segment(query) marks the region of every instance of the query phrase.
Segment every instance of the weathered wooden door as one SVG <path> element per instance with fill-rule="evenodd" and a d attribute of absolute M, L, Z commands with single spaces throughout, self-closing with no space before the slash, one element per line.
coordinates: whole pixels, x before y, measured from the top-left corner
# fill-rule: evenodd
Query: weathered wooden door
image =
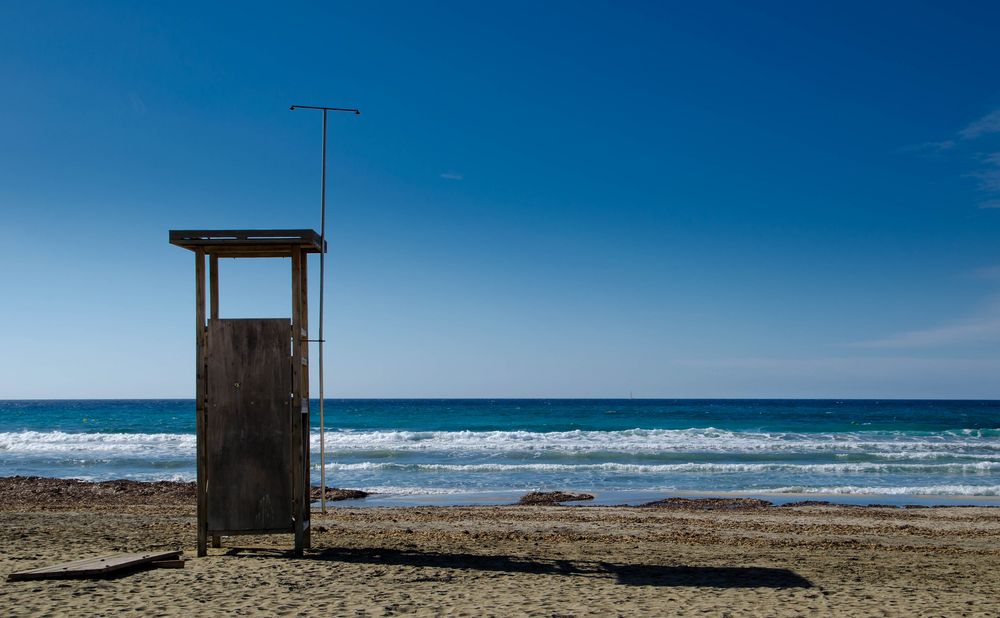
<path fill-rule="evenodd" d="M 292 388 L 290 322 L 286 319 L 213 319 L 208 321 L 206 444 L 207 510 L 208 529 L 217 533 L 237 533 L 241 531 L 291 531 L 293 523 L 292 508 L 292 434 L 290 396 Z"/>

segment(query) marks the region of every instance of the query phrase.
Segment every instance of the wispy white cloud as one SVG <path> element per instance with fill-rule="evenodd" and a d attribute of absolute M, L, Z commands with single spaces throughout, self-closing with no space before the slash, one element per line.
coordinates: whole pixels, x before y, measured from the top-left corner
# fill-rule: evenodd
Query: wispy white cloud
<path fill-rule="evenodd" d="M 982 312 L 930 328 L 901 332 L 884 338 L 847 344 L 850 348 L 897 349 L 920 348 L 983 344 L 1000 342 L 1000 298 L 994 298 Z"/>
<path fill-rule="evenodd" d="M 452 171 L 448 171 L 440 174 L 441 178 L 449 180 L 463 180 L 464 176 L 457 172 Z"/>
<path fill-rule="evenodd" d="M 900 148 L 898 152 L 934 153 L 952 150 L 959 144 L 959 140 L 969 140 L 996 133 L 1000 133 L 1000 109 L 997 109 L 976 120 L 957 132 L 957 138 L 952 138 L 939 141 L 929 141 Z"/>
<path fill-rule="evenodd" d="M 902 147 L 897 151 L 901 153 L 913 153 L 929 155 L 942 153 L 952 149 L 956 146 L 956 142 L 952 139 L 941 141 L 930 141 Z"/>
<path fill-rule="evenodd" d="M 142 97 L 132 92 L 129 96 L 129 101 L 132 108 L 134 112 L 138 115 L 145 115 L 146 111 L 146 106 Z"/>
<path fill-rule="evenodd" d="M 900 152 L 908 152 L 928 156 L 942 156 L 947 152 L 955 150 L 964 151 L 959 146 L 965 142 L 1000 133 L 1000 109 L 996 109 L 972 122 L 957 132 L 955 137 L 941 141 L 930 141 L 900 149 Z M 986 193 L 1000 193 L 1000 151 L 986 154 L 971 155 L 982 163 L 979 169 L 967 172 L 964 176 L 978 179 L 980 190 Z M 990 199 L 977 204 L 980 209 L 1000 208 L 1000 199 Z M 968 150 L 964 149 L 966 157 L 970 156 Z"/>
<path fill-rule="evenodd" d="M 997 109 L 977 120 L 971 123 L 959 132 L 959 136 L 964 139 L 974 139 L 986 135 L 994 133 L 1000 133 L 1000 109 Z"/>
<path fill-rule="evenodd" d="M 973 271 L 972 275 L 977 278 L 981 279 L 996 280 L 1000 280 L 1000 264 L 995 266 L 981 268 Z"/>
<path fill-rule="evenodd" d="M 981 188 L 985 191 L 994 192 L 1000 191 L 1000 152 L 997 152 L 979 157 L 983 162 L 985 167 L 969 174 L 971 176 L 979 179 Z M 984 206 L 980 205 L 981 209 Z"/>

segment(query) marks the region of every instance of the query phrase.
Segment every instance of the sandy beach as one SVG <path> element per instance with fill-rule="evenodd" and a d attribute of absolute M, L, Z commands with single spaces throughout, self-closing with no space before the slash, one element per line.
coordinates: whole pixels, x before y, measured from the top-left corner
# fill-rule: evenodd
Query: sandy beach
<path fill-rule="evenodd" d="M 871 615 L 996 616 L 1000 611 L 1000 509 L 986 507 L 876 508 L 814 504 L 776 507 L 750 503 L 676 500 L 652 507 L 541 506 L 372 508 L 331 507 L 328 515 L 314 514 L 313 547 L 302 560 L 289 558 L 290 536 L 233 537 L 202 559 L 194 559 L 195 513 L 190 484 L 88 483 L 47 480 L 3 479 L 0 501 L 0 574 L 102 553 L 183 549 L 188 559 L 185 568 L 142 571 L 106 580 L 7 582 L 0 587 L 0 614 L 14 616 L 147 614 L 152 615 L 237 614 L 386 616 L 391 615 L 497 615 L 579 616 L 590 615 Z"/>

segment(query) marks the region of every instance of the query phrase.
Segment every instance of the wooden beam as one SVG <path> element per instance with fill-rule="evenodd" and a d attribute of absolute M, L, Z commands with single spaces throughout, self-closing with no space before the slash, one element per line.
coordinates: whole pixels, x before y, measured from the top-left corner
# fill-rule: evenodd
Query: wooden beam
<path fill-rule="evenodd" d="M 271 238 L 229 239 L 205 238 L 207 239 L 181 239 L 171 243 L 175 245 L 185 247 L 210 246 L 232 246 L 236 247 L 259 246 L 267 247 L 267 246 L 295 244 L 297 246 L 319 246 L 319 240 L 313 242 L 311 239 L 294 237 L 289 238 L 283 237 L 273 237 Z"/>
<path fill-rule="evenodd" d="M 205 310 L 205 254 L 203 249 L 199 248 L 195 251 L 196 262 L 195 266 L 196 288 L 196 398 L 197 486 L 197 553 L 199 557 L 207 555 L 207 493 L 205 421 L 206 413 L 206 333 Z"/>
<path fill-rule="evenodd" d="M 210 296 L 211 302 L 210 319 L 219 319 L 219 284 L 218 261 L 218 255 L 212 254 L 209 259 L 210 269 L 209 267 L 210 277 Z"/>
<path fill-rule="evenodd" d="M 301 376 L 302 372 L 301 355 L 301 341 L 293 337 L 292 354 L 292 399 L 290 408 L 292 443 L 292 479 L 294 530 L 294 554 L 302 557 L 305 543 L 304 533 L 303 502 L 305 495 L 304 486 L 309 484 L 303 479 L 302 415 L 300 411 L 302 402 Z M 301 321 L 302 317 L 301 307 L 302 293 L 301 277 L 302 267 L 302 252 L 292 250 L 291 257 L 292 296 L 292 326 L 291 333 L 299 332 L 302 327 Z"/>
<path fill-rule="evenodd" d="M 169 243 L 194 251 L 198 247 L 204 247 L 207 253 L 229 251 L 239 254 L 252 254 L 262 252 L 274 252 L 277 248 L 293 246 L 311 252 L 319 252 L 322 247 L 322 238 L 313 230 L 304 229 L 300 230 L 170 230 L 169 235 Z M 285 251 L 284 256 L 289 257 L 291 252 Z"/>
<path fill-rule="evenodd" d="M 241 240 L 264 239 L 287 239 L 292 239 L 319 240 L 319 234 L 313 229 L 266 229 L 252 230 L 245 229 L 241 230 L 169 230 L 169 242 L 188 240 L 228 239 Z"/>
<path fill-rule="evenodd" d="M 247 530 L 241 530 L 237 529 L 233 530 L 221 529 L 218 530 L 209 528 L 209 533 L 214 534 L 228 536 L 264 535 L 277 534 L 289 534 L 294 532 L 294 526 L 290 525 L 289 526 L 280 528 L 263 528 Z"/>
<path fill-rule="evenodd" d="M 309 356 L 308 325 L 308 253 L 302 249 L 300 260 L 300 331 L 306 333 L 299 341 L 301 348 L 300 353 L 302 364 L 305 368 L 301 372 L 301 382 L 302 404 L 299 411 L 302 416 L 303 470 L 304 481 L 302 491 L 303 508 L 302 512 L 303 522 L 303 544 L 306 549 L 311 547 L 310 454 L 310 437 L 311 427 L 309 409 L 309 399 L 310 395 L 308 361 Z"/>

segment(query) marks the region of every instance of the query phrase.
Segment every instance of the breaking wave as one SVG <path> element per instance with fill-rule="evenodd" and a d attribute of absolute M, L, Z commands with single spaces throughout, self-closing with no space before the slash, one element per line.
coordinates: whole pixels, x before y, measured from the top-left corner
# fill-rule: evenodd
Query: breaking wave
<path fill-rule="evenodd" d="M 987 486 L 958 484 L 947 484 L 943 485 L 889 487 L 883 486 L 872 487 L 862 486 L 807 487 L 797 486 L 792 486 L 766 490 L 767 492 L 780 493 L 824 494 L 833 495 L 870 495 L 905 496 L 1000 496 L 1000 485 L 991 485 Z"/>
<path fill-rule="evenodd" d="M 974 430 L 928 434 L 897 432 L 869 433 L 865 432 L 821 434 L 737 432 L 710 428 L 676 430 L 660 429 L 632 429 L 620 431 L 573 431 L 551 432 L 507 431 L 427 431 L 340 431 L 327 433 L 326 444 L 330 451 L 411 451 L 548 452 L 583 453 L 590 452 L 655 453 L 673 452 L 746 454 L 776 452 L 823 453 L 869 453 L 898 457 L 913 454 L 983 455 L 1000 458 L 1000 439 L 989 430 Z M 318 437 L 313 435 L 314 448 L 318 447 Z"/>
<path fill-rule="evenodd" d="M 692 473 L 722 473 L 805 472 L 825 474 L 868 473 L 987 473 L 1000 470 L 1000 462 L 986 461 L 977 463 L 921 464 L 890 464 L 868 463 L 836 464 L 797 464 L 775 463 L 756 464 L 746 463 L 691 463 L 652 465 L 612 463 L 584 464 L 499 464 L 495 463 L 473 464 L 407 464 L 376 462 L 346 463 L 331 463 L 326 466 L 328 471 L 342 472 L 359 471 L 492 473 L 497 472 L 615 472 L 637 474 Z"/>
<path fill-rule="evenodd" d="M 738 432 L 707 428 L 677 430 L 657 429 L 632 429 L 620 431 L 573 431 L 551 432 L 505 431 L 329 431 L 325 438 L 327 452 L 348 454 L 399 452 L 481 453 L 486 455 L 504 453 L 544 454 L 553 453 L 577 454 L 596 453 L 654 454 L 675 453 L 764 454 L 786 454 L 791 453 L 837 455 L 865 454 L 893 460 L 930 459 L 941 456 L 957 456 L 978 459 L 1000 460 L 1000 437 L 992 430 L 969 430 L 925 434 L 902 432 L 852 432 L 823 434 Z M 88 433 L 23 431 L 0 433 L 0 453 L 48 453 L 143 456 L 194 456 L 196 437 L 192 434 L 156 433 Z M 319 450 L 319 433 L 311 435 L 313 451 Z"/>
<path fill-rule="evenodd" d="M 194 456 L 196 445 L 196 438 L 194 434 L 147 433 L 77 433 L 57 431 L 48 432 L 24 431 L 0 433 L 0 453 L 85 455 L 98 456 L 109 456 L 122 455 L 132 457 Z"/>

